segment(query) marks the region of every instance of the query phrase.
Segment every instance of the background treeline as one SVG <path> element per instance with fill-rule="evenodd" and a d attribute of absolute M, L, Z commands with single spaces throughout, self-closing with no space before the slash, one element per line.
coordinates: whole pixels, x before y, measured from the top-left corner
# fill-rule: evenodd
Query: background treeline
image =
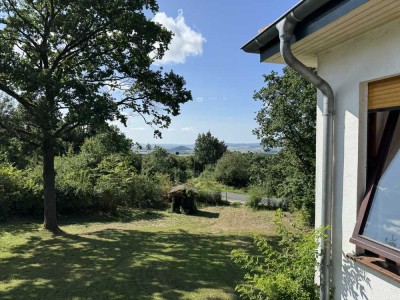
<path fill-rule="evenodd" d="M 228 152 L 225 146 L 213 163 L 203 164 L 199 158 L 199 152 L 193 156 L 184 156 L 170 153 L 162 148 L 156 147 L 148 154 L 140 154 L 132 150 L 132 141 L 127 138 L 115 127 L 107 126 L 96 132 L 88 130 L 76 134 L 77 139 L 71 139 L 60 142 L 55 160 L 57 204 L 59 214 L 98 212 L 115 213 L 119 207 L 134 208 L 164 208 L 168 204 L 166 200 L 169 189 L 175 184 L 187 182 L 197 183 L 193 177 L 198 177 L 200 181 L 213 180 L 232 187 L 245 188 L 252 184 L 262 183 L 266 180 L 265 173 L 259 171 L 262 165 L 266 166 L 273 160 L 271 156 L 260 154 Z M 26 150 L 26 144 L 2 134 L 3 142 L 0 147 L 0 220 L 15 215 L 37 215 L 43 212 L 43 188 L 42 165 L 40 155 L 34 149 Z M 200 189 L 206 203 L 218 203 L 219 189 Z M 218 141 L 218 148 L 224 143 Z M 208 138 L 216 139 L 207 133 Z"/>
<path fill-rule="evenodd" d="M 167 204 L 167 193 L 174 184 L 189 182 L 195 185 L 202 192 L 214 195 L 210 198 L 204 197 L 205 203 L 216 203 L 215 197 L 222 189 L 249 193 L 248 205 L 257 209 L 262 200 L 264 208 L 288 208 L 293 211 L 300 211 L 306 222 L 312 225 L 314 216 L 315 148 L 315 88 L 308 84 L 292 71 L 286 68 L 282 76 L 272 73 L 264 78 L 269 85 L 255 94 L 255 99 L 264 102 L 264 108 L 256 115 L 259 126 L 254 132 L 260 139 L 266 150 L 272 147 L 280 147 L 281 151 L 274 155 L 232 152 L 228 151 L 224 142 L 215 137 L 209 132 L 198 135 L 193 155 L 186 156 L 171 153 L 157 146 L 148 154 L 140 154 L 134 150 L 133 143 L 115 127 L 105 125 L 100 128 L 79 127 L 58 141 L 56 148 L 57 155 L 55 159 L 57 205 L 59 214 L 95 211 L 114 213 L 119 207 L 140 208 L 164 208 Z M 37 214 L 43 211 L 43 166 L 41 153 L 29 144 L 15 138 L 6 131 L 0 130 L 0 219 L 13 215 Z"/>
<path fill-rule="evenodd" d="M 213 145 L 223 150 L 209 164 L 201 156 L 210 157 L 207 152 L 215 152 L 213 147 L 202 147 L 203 151 L 197 151 L 194 155 L 188 156 L 173 154 L 160 147 L 156 147 L 148 154 L 140 154 L 132 150 L 132 141 L 127 138 L 115 127 L 105 127 L 97 132 L 86 131 L 87 138 L 82 138 L 83 134 L 77 134 L 79 138 L 63 141 L 59 146 L 59 153 L 55 160 L 57 204 L 59 214 L 77 214 L 91 212 L 115 213 L 118 208 L 132 208 L 159 209 L 168 206 L 167 197 L 168 191 L 174 184 L 190 182 L 199 188 L 205 203 L 213 204 L 220 203 L 217 196 L 221 190 L 230 190 L 249 193 L 250 199 L 248 204 L 257 209 L 261 200 L 266 197 L 284 198 L 289 196 L 291 201 L 291 208 L 296 209 L 299 204 L 295 200 L 301 197 L 294 185 L 288 185 L 285 179 L 291 170 L 282 166 L 281 160 L 287 159 L 284 150 L 275 155 L 231 152 L 219 141 Z M 8 217 L 18 215 L 40 215 L 43 210 L 43 189 L 42 162 L 35 150 L 26 151 L 27 146 L 11 138 L 7 140 L 3 135 L 5 142 L 1 145 L 0 172 L 0 219 L 4 220 Z M 203 141 L 204 135 L 215 142 L 216 138 L 209 133 L 199 135 L 198 141 Z M 269 208 L 266 201 L 263 207 Z M 296 196 L 290 197 L 292 192 Z M 271 208 L 278 208 L 271 204 Z"/>

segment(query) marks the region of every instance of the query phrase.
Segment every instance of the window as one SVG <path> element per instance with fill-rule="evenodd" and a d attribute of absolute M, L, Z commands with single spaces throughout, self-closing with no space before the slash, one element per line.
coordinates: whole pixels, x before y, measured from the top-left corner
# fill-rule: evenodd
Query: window
<path fill-rule="evenodd" d="M 362 248 L 388 260 L 400 264 L 400 123 L 399 119 L 400 109 L 400 76 L 398 76 L 369 84 L 368 89 L 368 144 L 367 167 L 367 188 L 365 196 L 361 203 L 358 217 L 351 241 Z"/>

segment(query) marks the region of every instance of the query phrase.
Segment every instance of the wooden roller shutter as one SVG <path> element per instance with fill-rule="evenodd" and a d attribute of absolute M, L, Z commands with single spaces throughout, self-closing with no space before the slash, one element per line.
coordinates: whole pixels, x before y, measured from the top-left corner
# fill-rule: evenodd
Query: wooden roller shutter
<path fill-rule="evenodd" d="M 368 110 L 383 110 L 393 108 L 400 108 L 400 76 L 397 76 L 373 82 L 368 84 Z"/>

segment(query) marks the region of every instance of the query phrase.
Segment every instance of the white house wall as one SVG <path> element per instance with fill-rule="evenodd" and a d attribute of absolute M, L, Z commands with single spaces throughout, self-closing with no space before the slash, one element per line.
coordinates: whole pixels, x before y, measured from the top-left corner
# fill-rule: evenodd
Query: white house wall
<path fill-rule="evenodd" d="M 391 76 L 400 74 L 400 21 L 394 21 L 371 31 L 343 44 L 338 45 L 318 55 L 318 73 L 329 82 L 335 94 L 335 157 L 334 196 L 333 255 L 333 284 L 335 288 L 335 299 L 392 300 L 400 300 L 400 284 L 385 276 L 365 266 L 346 258 L 346 253 L 357 253 L 356 246 L 349 242 L 356 220 L 358 207 L 365 189 L 366 152 L 367 82 Z M 322 141 L 322 97 L 319 93 L 318 99 L 317 134 L 317 177 L 316 194 L 317 199 L 316 212 L 317 227 L 320 223 L 321 183 L 317 180 L 321 177 Z"/>

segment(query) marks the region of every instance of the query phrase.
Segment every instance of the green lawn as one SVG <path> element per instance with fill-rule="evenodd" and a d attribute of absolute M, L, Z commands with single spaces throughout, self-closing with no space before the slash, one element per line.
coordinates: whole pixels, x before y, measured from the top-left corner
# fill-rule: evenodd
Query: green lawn
<path fill-rule="evenodd" d="M 65 219 L 60 222 L 65 234 L 55 237 L 41 229 L 40 221 L 24 220 L 17 220 L 0 225 L 0 299 L 238 299 L 233 287 L 243 278 L 243 271 L 229 259 L 229 254 L 232 249 L 242 247 L 251 248 L 252 234 L 257 233 L 274 236 L 273 212 L 263 211 L 255 212 L 243 207 L 203 207 L 198 216 L 177 215 L 166 212 L 137 213 L 119 220 L 107 219 L 100 220 L 84 218 Z"/>

